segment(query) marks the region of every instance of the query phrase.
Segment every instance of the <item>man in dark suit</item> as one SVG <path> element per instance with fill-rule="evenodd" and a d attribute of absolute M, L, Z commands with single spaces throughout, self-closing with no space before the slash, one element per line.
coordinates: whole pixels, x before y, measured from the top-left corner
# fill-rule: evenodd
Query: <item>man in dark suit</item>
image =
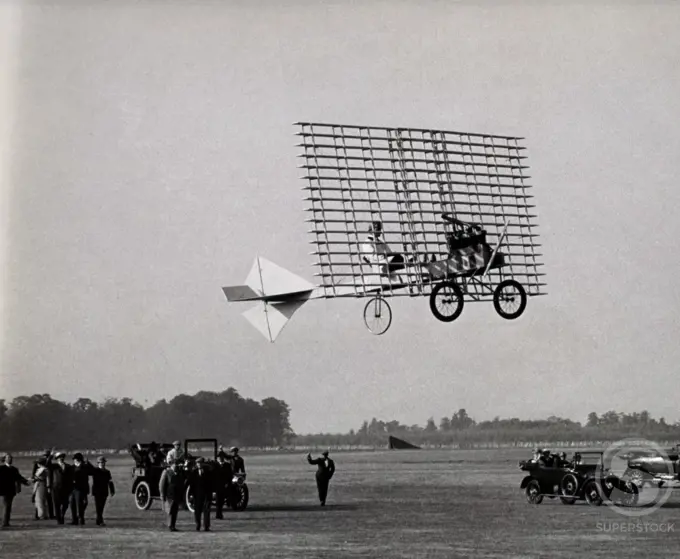
<path fill-rule="evenodd" d="M 164 509 L 168 515 L 169 519 L 169 530 L 173 532 L 178 531 L 175 525 L 180 505 L 184 499 L 185 483 L 183 474 L 179 471 L 177 462 L 171 458 L 168 466 L 161 475 L 159 483 L 159 493 Z"/>
<path fill-rule="evenodd" d="M 70 497 L 70 503 L 72 522 L 73 525 L 85 525 L 85 513 L 88 503 L 88 495 L 90 491 L 89 477 L 92 475 L 94 468 L 88 461 L 85 461 L 82 453 L 75 453 L 73 459 L 72 482 L 72 489 Z"/>
<path fill-rule="evenodd" d="M 97 461 L 97 466 L 92 473 L 92 493 L 95 502 L 96 516 L 96 524 L 100 526 L 105 526 L 103 518 L 103 513 L 108 496 L 115 496 L 115 487 L 113 482 L 111 473 L 106 467 L 106 457 L 100 456 Z"/>
<path fill-rule="evenodd" d="M 189 476 L 189 485 L 192 496 L 193 494 L 194 513 L 194 517 L 196 525 L 196 531 L 200 531 L 201 527 L 201 518 L 203 518 L 203 523 L 204 531 L 210 531 L 210 515 L 212 500 L 214 480 L 213 473 L 207 471 L 203 457 L 198 457 L 196 460 L 196 466 Z"/>
<path fill-rule="evenodd" d="M 245 474 L 245 467 L 243 458 L 239 454 L 239 447 L 231 447 L 230 451 L 231 453 L 230 459 L 232 470 L 234 474 L 241 473 Z"/>
<path fill-rule="evenodd" d="M 2 497 L 3 507 L 4 508 L 3 515 L 2 527 L 9 527 L 11 518 L 12 504 L 15 496 L 21 489 L 20 485 L 29 485 L 29 481 L 22 476 L 17 469 L 12 464 L 13 460 L 11 454 L 6 454 L 2 465 L 0 465 L 0 497 Z"/>
<path fill-rule="evenodd" d="M 308 453 L 307 458 L 310 465 L 317 465 L 316 480 L 320 505 L 325 506 L 328 490 L 329 483 L 335 471 L 335 465 L 333 460 L 329 458 L 329 452 L 327 451 L 322 452 L 323 458 L 312 459 L 310 454 Z"/>
<path fill-rule="evenodd" d="M 231 488 L 231 484 L 233 475 L 231 463 L 228 461 L 225 453 L 218 453 L 217 458 L 217 464 L 214 471 L 216 499 L 216 519 L 223 519 L 223 508 L 229 492 Z"/>
<path fill-rule="evenodd" d="M 62 452 L 57 452 L 54 456 L 55 460 L 50 465 L 52 473 L 52 496 L 54 511 L 58 524 L 64 524 L 65 513 L 69 506 L 70 495 L 73 489 L 73 466 L 65 462 L 65 454 Z"/>

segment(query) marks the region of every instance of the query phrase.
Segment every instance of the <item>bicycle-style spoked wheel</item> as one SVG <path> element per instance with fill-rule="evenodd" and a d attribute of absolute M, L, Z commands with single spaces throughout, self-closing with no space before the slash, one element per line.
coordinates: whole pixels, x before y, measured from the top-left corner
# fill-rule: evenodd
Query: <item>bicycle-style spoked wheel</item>
<path fill-rule="evenodd" d="M 527 296 L 523 287 L 516 280 L 505 280 L 500 283 L 494 292 L 493 300 L 494 306 L 498 314 L 502 317 L 509 320 L 516 319 L 524 312 L 527 302 Z"/>
<path fill-rule="evenodd" d="M 430 296 L 430 309 L 434 316 L 439 320 L 445 322 L 451 322 L 458 318 L 463 310 L 464 300 L 463 294 L 461 289 L 455 282 L 449 281 L 445 281 L 436 285 L 433 289 Z"/>
<path fill-rule="evenodd" d="M 364 321 L 367 328 L 373 335 L 380 335 L 386 332 L 390 327 L 392 319 L 392 314 L 390 306 L 383 297 L 374 297 L 368 301 L 364 309 Z"/>

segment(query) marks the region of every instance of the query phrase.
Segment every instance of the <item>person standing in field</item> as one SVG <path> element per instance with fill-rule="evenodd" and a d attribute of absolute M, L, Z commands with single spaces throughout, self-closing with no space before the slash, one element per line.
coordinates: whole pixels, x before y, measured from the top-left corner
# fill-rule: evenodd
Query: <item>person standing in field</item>
<path fill-rule="evenodd" d="M 168 526 L 170 531 L 177 532 L 176 523 L 179 507 L 184 497 L 185 484 L 183 475 L 178 470 L 178 464 L 174 459 L 170 459 L 168 467 L 162 472 L 159 484 L 159 492 L 163 507 L 167 514 L 169 522 Z"/>
<path fill-rule="evenodd" d="M 204 531 L 210 531 L 210 518 L 213 490 L 213 473 L 206 470 L 204 459 L 205 458 L 198 456 L 195 463 L 196 467 L 191 473 L 189 479 L 189 485 L 191 493 L 193 496 L 194 516 L 196 527 L 196 531 L 200 531 L 201 527 L 201 518 L 203 522 Z"/>
<path fill-rule="evenodd" d="M 52 472 L 52 496 L 54 511 L 58 524 L 64 524 L 64 518 L 69 505 L 69 499 L 72 491 L 73 477 L 73 466 L 65 462 L 65 453 L 58 451 L 55 455 L 55 462 L 50 464 Z"/>
<path fill-rule="evenodd" d="M 231 463 L 227 461 L 226 453 L 220 452 L 217 456 L 217 463 L 214 472 L 216 496 L 216 519 L 223 519 L 223 510 L 226 498 L 231 489 L 231 484 L 233 475 Z"/>
<path fill-rule="evenodd" d="M 33 490 L 33 500 L 35 507 L 35 516 L 36 520 L 44 520 L 49 517 L 49 513 L 47 499 L 48 490 L 51 490 L 50 480 L 52 476 L 48 466 L 47 457 L 41 457 L 35 464 L 34 472 L 32 478 L 34 483 Z"/>
<path fill-rule="evenodd" d="M 103 518 L 103 514 L 107 499 L 110 495 L 112 498 L 115 494 L 115 487 L 113 482 L 111 473 L 106 467 L 106 457 L 100 456 L 97 461 L 97 468 L 93 470 L 92 475 L 93 479 L 92 484 L 92 493 L 95 502 L 96 518 L 96 524 L 99 526 L 105 526 Z"/>
<path fill-rule="evenodd" d="M 89 477 L 92 475 L 94 468 L 89 462 L 84 460 L 82 453 L 74 453 L 73 459 L 72 480 L 72 489 L 70 497 L 70 503 L 72 522 L 73 525 L 85 525 L 85 513 L 88 503 L 88 495 L 90 491 Z"/>
<path fill-rule="evenodd" d="M 34 462 L 33 468 L 31 476 L 33 480 L 42 460 L 44 460 L 42 466 L 48 469 L 46 482 L 45 501 L 47 509 L 47 513 L 50 519 L 55 518 L 52 494 L 52 469 L 51 464 L 53 457 L 53 450 L 46 449 L 38 460 Z M 35 519 L 38 519 L 39 515 L 36 507 Z"/>
<path fill-rule="evenodd" d="M 313 459 L 312 460 L 311 453 L 308 453 L 307 458 L 309 465 L 317 465 L 316 480 L 320 505 L 325 506 L 328 490 L 329 483 L 335 471 L 335 465 L 333 460 L 329 458 L 329 451 L 324 451 L 321 458 Z"/>
<path fill-rule="evenodd" d="M 2 497 L 3 509 L 3 513 L 2 528 L 10 526 L 11 513 L 13 501 L 16 495 L 21 489 L 21 485 L 29 486 L 29 481 L 21 475 L 17 468 L 12 465 L 13 459 L 10 453 L 4 456 L 3 464 L 0 467 L 0 497 Z"/>
<path fill-rule="evenodd" d="M 231 455 L 230 459 L 232 470 L 235 475 L 240 473 L 245 474 L 245 467 L 243 458 L 239 454 L 239 447 L 231 447 L 230 451 Z"/>

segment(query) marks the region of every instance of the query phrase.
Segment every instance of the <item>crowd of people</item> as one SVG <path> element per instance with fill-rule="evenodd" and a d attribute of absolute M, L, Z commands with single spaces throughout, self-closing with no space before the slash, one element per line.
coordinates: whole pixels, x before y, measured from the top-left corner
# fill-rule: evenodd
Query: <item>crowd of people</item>
<path fill-rule="evenodd" d="M 245 474 L 245 464 L 237 447 L 231 447 L 228 453 L 222 446 L 218 451 L 215 464 L 208 468 L 203 456 L 194 458 L 186 455 L 179 441 L 174 441 L 173 446 L 162 459 L 158 454 L 149 459 L 157 463 L 165 462 L 166 466 L 161 475 L 159 483 L 159 495 L 168 518 L 168 527 L 170 531 L 177 531 L 176 523 L 181 504 L 184 502 L 187 486 L 193 498 L 194 518 L 197 530 L 210 531 L 210 522 L 213 494 L 215 498 L 215 519 L 223 519 L 223 511 L 232 482 L 234 474 Z M 151 443 L 149 455 L 152 456 L 156 447 Z"/>
<path fill-rule="evenodd" d="M 21 491 L 21 487 L 32 485 L 31 500 L 34 506 L 34 520 L 56 519 L 58 524 L 64 524 L 66 515 L 70 508 L 71 525 L 85 525 L 85 511 L 88 505 L 88 496 L 93 496 L 95 507 L 96 525 L 105 526 L 103 515 L 107 500 L 115 494 L 115 488 L 110 471 L 106 467 L 106 457 L 100 456 L 97 460 L 97 466 L 93 465 L 78 452 L 72 456 L 72 463 L 67 463 L 65 452 L 57 452 L 48 449 L 34 463 L 30 478 L 25 478 L 13 464 L 13 457 L 9 454 L 5 454 L 0 469 L 0 493 L 3 503 L 3 512 L 2 527 L 10 526 L 12 507 L 14 499 Z"/>
<path fill-rule="evenodd" d="M 0 469 L 0 495 L 3 505 L 2 527 L 10 527 L 13 500 L 23 487 L 32 485 L 31 500 L 35 508 L 34 520 L 56 519 L 58 524 L 63 524 L 70 508 L 71 525 L 84 525 L 89 495 L 94 499 L 96 524 L 105 527 L 104 512 L 108 498 L 115 495 L 115 488 L 111 473 L 106 467 L 107 459 L 103 456 L 98 457 L 96 467 L 79 452 L 73 454 L 71 463 L 67 463 L 65 453 L 47 449 L 34 463 L 30 478 L 25 478 L 14 465 L 11 454 L 5 454 Z M 221 519 L 235 473 L 245 475 L 245 463 L 236 446 L 227 451 L 220 446 L 214 463 L 207 463 L 203 457 L 186 455 L 179 440 L 166 452 L 153 443 L 143 455 L 147 465 L 163 467 L 158 488 L 170 531 L 177 531 L 176 523 L 181 504 L 185 502 L 187 486 L 192 496 L 196 530 L 210 531 L 210 524 L 213 496 L 215 497 L 215 519 Z M 325 506 L 330 481 L 335 471 L 335 464 L 326 450 L 321 457 L 314 459 L 308 453 L 307 458 L 309 464 L 317 466 L 316 481 L 320 505 Z"/>

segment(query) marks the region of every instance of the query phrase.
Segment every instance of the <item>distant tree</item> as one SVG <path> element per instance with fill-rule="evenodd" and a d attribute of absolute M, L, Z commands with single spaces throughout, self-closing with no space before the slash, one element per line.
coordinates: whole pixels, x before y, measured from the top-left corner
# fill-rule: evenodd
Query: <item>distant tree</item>
<path fill-rule="evenodd" d="M 599 419 L 597 413 L 593 412 L 588 413 L 587 422 L 587 426 L 590 427 L 596 427 L 599 423 Z"/>
<path fill-rule="evenodd" d="M 613 411 L 608 411 L 601 416 L 600 421 L 600 425 L 611 426 L 619 425 L 620 421 L 620 416 L 617 412 Z"/>
<path fill-rule="evenodd" d="M 427 420 L 425 428 L 425 432 L 428 433 L 432 433 L 437 431 L 437 427 L 433 418 L 432 417 Z"/>

